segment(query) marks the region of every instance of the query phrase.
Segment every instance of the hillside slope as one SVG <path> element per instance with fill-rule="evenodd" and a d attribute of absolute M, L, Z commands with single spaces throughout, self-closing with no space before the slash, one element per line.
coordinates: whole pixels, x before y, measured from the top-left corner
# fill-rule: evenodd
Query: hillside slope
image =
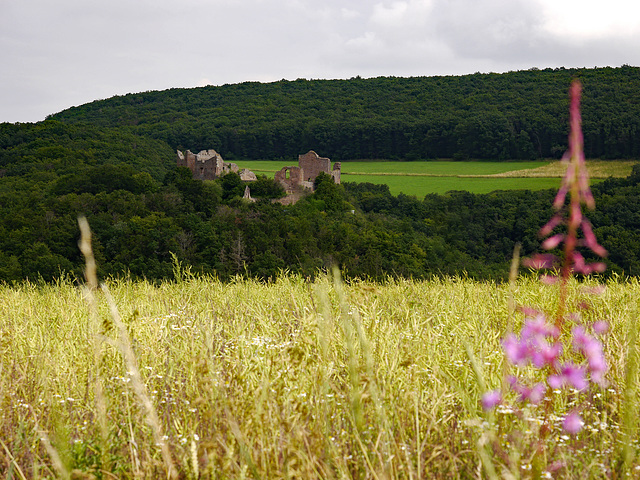
<path fill-rule="evenodd" d="M 586 152 L 589 158 L 631 158 L 640 156 L 640 68 L 625 66 L 620 68 L 530 70 L 500 74 L 477 74 L 462 76 L 400 78 L 393 77 L 341 80 L 305 80 L 252 83 L 137 93 L 94 102 L 50 116 L 65 123 L 87 122 L 98 126 L 125 127 L 139 134 L 166 141 L 172 148 L 215 148 L 226 158 L 265 159 L 294 158 L 301 152 L 314 149 L 336 160 L 381 158 L 392 159 L 463 158 L 494 159 L 525 159 L 557 157 L 563 152 L 566 139 L 567 102 L 566 91 L 572 77 L 580 77 L 584 86 L 583 112 Z"/>

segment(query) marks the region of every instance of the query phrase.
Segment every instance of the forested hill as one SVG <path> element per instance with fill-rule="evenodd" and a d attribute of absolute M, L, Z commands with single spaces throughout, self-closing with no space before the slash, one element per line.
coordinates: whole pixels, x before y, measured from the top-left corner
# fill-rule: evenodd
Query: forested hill
<path fill-rule="evenodd" d="M 66 123 L 88 123 L 103 127 L 124 127 L 136 134 L 167 142 L 172 148 L 193 149 L 216 148 L 225 158 L 264 159 L 294 158 L 301 152 L 313 149 L 335 160 L 362 159 L 427 159 L 431 158 L 522 159 L 559 157 L 566 147 L 567 119 L 567 89 L 572 77 L 580 77 L 584 86 L 583 111 L 586 153 L 589 158 L 640 158 L 640 67 L 623 66 L 619 68 L 529 70 L 502 74 L 478 74 L 459 76 L 401 78 L 392 77 L 342 80 L 304 80 L 241 84 L 148 92 L 115 97 L 72 108 L 50 117 Z"/>

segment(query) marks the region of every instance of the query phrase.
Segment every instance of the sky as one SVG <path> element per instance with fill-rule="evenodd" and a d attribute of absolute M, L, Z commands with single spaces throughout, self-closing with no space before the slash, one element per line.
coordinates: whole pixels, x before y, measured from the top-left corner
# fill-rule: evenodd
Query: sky
<path fill-rule="evenodd" d="M 640 2 L 629 0 L 199 0 L 0 0 L 0 122 L 36 122 L 67 108 L 116 95 L 163 89 L 230 84 L 251 81 L 269 82 L 284 79 L 342 79 L 356 77 L 458 75 L 553 67 L 640 66 Z"/>

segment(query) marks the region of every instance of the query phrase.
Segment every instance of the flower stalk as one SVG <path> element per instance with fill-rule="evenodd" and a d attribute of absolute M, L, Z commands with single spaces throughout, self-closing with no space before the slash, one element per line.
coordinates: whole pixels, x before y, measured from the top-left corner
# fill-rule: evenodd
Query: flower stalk
<path fill-rule="evenodd" d="M 605 263 L 597 261 L 589 264 L 579 249 L 589 250 L 597 256 L 605 257 L 607 252 L 597 241 L 590 222 L 583 214 L 583 207 L 593 210 L 596 204 L 590 190 L 584 154 L 580 107 L 582 87 L 579 81 L 573 80 L 570 89 L 570 131 L 568 139 L 569 147 L 562 160 L 568 167 L 553 203 L 554 214 L 539 232 L 543 249 L 548 251 L 523 260 L 523 266 L 550 272 L 541 276 L 541 283 L 558 286 L 559 301 L 555 313 L 549 314 L 530 307 L 520 307 L 525 316 L 524 323 L 518 335 L 510 333 L 503 339 L 502 345 L 508 365 L 517 371 L 517 375 L 507 375 L 503 388 L 488 392 L 482 398 L 483 409 L 489 410 L 503 403 L 508 391 L 515 393 L 519 404 L 526 404 L 535 409 L 540 403 L 544 413 L 534 448 L 536 460 L 547 459 L 546 440 L 554 428 L 550 419 L 555 399 L 561 395 L 574 398 L 586 394 L 593 385 L 606 386 L 607 363 L 604 356 L 601 338 L 608 330 L 607 322 L 600 320 L 587 325 L 579 312 L 571 312 L 568 306 L 568 288 L 571 278 L 576 274 L 584 276 L 605 271 Z M 579 406 L 574 406 L 565 414 L 561 424 L 565 434 L 577 435 L 584 425 Z M 582 302 L 582 310 L 589 309 L 589 303 Z M 529 372 L 527 377 L 521 372 Z"/>

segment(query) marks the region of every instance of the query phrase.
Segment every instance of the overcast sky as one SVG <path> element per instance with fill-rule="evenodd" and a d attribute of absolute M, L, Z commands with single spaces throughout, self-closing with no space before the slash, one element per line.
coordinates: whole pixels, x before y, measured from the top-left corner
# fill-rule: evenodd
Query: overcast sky
<path fill-rule="evenodd" d="M 72 106 L 125 93 L 241 82 L 304 78 L 318 79 L 387 76 L 455 75 L 478 72 L 500 72 L 532 68 L 640 65 L 640 2 L 634 0 L 51 0 L 0 0 L 0 122 L 34 122 Z"/>

